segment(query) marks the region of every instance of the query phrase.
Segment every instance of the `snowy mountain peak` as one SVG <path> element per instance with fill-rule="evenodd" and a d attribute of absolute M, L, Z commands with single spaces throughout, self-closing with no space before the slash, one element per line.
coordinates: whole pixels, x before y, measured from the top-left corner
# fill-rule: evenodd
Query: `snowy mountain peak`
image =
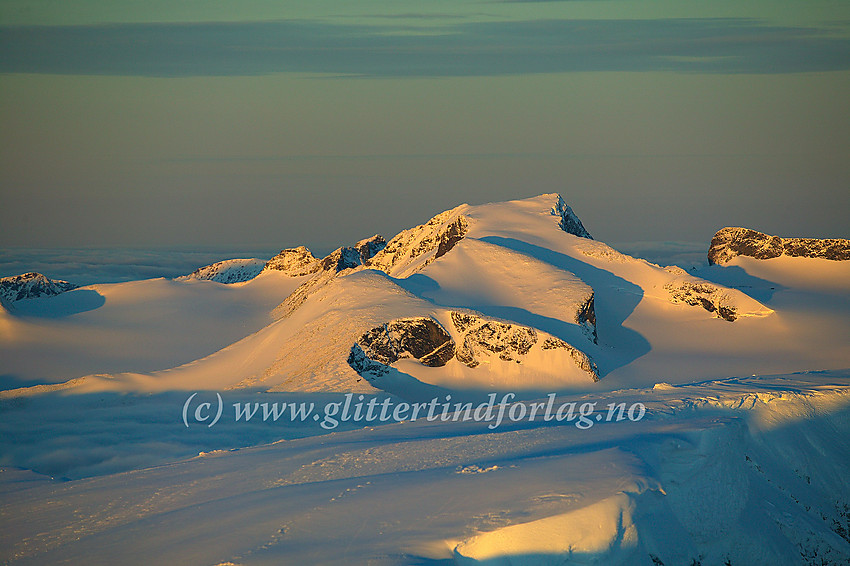
<path fill-rule="evenodd" d="M 53 296 L 69 290 L 77 288 L 78 286 L 63 280 L 52 280 L 39 273 L 31 272 L 15 276 L 0 278 L 0 294 L 9 304 L 19 300 L 48 296 Z"/>
<path fill-rule="evenodd" d="M 319 260 L 315 258 L 307 247 L 303 246 L 285 249 L 269 260 L 265 265 L 264 270 L 274 270 L 281 271 L 292 277 L 302 276 L 314 273 L 320 270 Z"/>
<path fill-rule="evenodd" d="M 785 255 L 795 257 L 803 257 L 827 259 L 837 261 L 850 260 L 850 240 L 846 239 L 785 238 L 769 235 L 752 229 L 737 227 L 725 227 L 717 232 L 712 239 L 708 253 L 708 264 L 725 264 L 733 258 L 740 255 L 752 257 L 756 259 L 770 259 Z"/>
<path fill-rule="evenodd" d="M 560 217 L 559 224 L 560 228 L 566 232 L 582 238 L 593 239 L 580 220 L 569 205 L 567 205 L 562 196 L 558 194 L 556 203 L 551 210 L 551 215 Z"/>
<path fill-rule="evenodd" d="M 233 259 L 220 261 L 197 269 L 189 275 L 177 278 L 178 281 L 199 280 L 208 280 L 226 284 L 239 283 L 249 281 L 258 275 L 263 269 L 267 262 L 261 259 L 251 258 L 253 259 Z"/>
<path fill-rule="evenodd" d="M 367 266 L 384 271 L 390 275 L 396 277 L 409 275 L 423 268 L 436 259 L 444 255 L 463 239 L 469 229 L 469 220 L 462 213 L 469 205 L 462 205 L 436 215 L 425 224 L 403 231 L 396 236 L 379 252 L 367 262 Z"/>

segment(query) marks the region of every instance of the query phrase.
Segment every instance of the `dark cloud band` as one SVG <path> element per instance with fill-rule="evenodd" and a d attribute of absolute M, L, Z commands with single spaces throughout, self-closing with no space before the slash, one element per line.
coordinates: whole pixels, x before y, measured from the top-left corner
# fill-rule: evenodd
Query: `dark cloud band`
<path fill-rule="evenodd" d="M 748 19 L 668 19 L 660 20 L 560 20 L 469 23 L 425 30 L 393 26 L 341 25 L 310 21 L 178 24 L 133 24 L 82 26 L 0 26 L 0 72 L 148 76 L 245 76 L 284 72 L 317 73 L 377 77 L 480 76 L 587 71 L 659 71 L 761 74 L 845 70 L 850 68 L 850 39 L 811 28 L 770 26 Z"/>

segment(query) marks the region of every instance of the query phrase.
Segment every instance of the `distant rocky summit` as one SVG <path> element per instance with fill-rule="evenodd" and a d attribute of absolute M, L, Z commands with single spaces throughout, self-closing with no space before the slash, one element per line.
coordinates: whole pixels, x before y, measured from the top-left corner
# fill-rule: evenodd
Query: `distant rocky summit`
<path fill-rule="evenodd" d="M 0 295 L 8 305 L 19 300 L 49 296 L 54 296 L 66 291 L 77 288 L 78 286 L 63 280 L 52 280 L 39 273 L 31 272 L 15 276 L 0 278 Z"/>
<path fill-rule="evenodd" d="M 240 283 L 248 281 L 256 277 L 263 269 L 267 261 L 260 259 L 231 259 L 221 261 L 210 265 L 199 268 L 187 276 L 177 278 L 178 281 L 193 280 L 208 280 L 226 284 Z"/>
<path fill-rule="evenodd" d="M 311 274 L 320 270 L 319 260 L 313 256 L 309 249 L 305 246 L 298 246 L 300 247 L 284 249 L 265 264 L 264 270 L 272 270 L 281 271 L 292 277 L 301 276 Z"/>
<path fill-rule="evenodd" d="M 770 259 L 785 255 L 795 257 L 819 258 L 839 261 L 850 260 L 850 239 L 840 239 L 785 238 L 773 236 L 750 229 L 738 227 L 727 227 L 718 231 L 713 237 L 708 253 L 708 261 L 710 265 L 726 263 L 736 256 L 746 256 L 758 259 Z"/>

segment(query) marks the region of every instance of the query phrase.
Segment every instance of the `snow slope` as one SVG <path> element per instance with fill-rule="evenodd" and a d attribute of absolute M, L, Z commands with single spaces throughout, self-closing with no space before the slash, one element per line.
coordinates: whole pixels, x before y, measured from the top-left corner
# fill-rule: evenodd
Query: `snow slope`
<path fill-rule="evenodd" d="M 214 352 L 270 324 L 270 310 L 302 281 L 279 273 L 269 273 L 247 283 L 229 285 L 199 280 L 179 282 L 161 278 L 123 283 L 92 285 L 66 292 L 54 297 L 15 302 L 14 315 L 5 315 L 0 325 L 0 385 L 7 388 L 36 383 L 54 383 L 90 374 L 126 371 L 149 371 L 172 367 Z"/>
<path fill-rule="evenodd" d="M 611 392 L 603 399 L 593 395 L 557 399 L 582 402 L 645 403 L 646 415 L 641 421 L 602 422 L 583 430 L 571 423 L 513 423 L 491 431 L 485 424 L 420 420 L 296 439 L 235 451 L 220 451 L 153 468 L 62 483 L 6 467 L 0 473 L 1 558 L 11 564 L 77 563 L 296 564 L 692 564 L 846 564 L 850 557 L 847 534 L 850 485 L 845 481 L 850 454 L 850 374 L 846 371 L 735 379 Z M 208 437 L 221 429 L 201 427 L 185 433 Z M 267 424 L 283 434 L 290 425 Z"/>

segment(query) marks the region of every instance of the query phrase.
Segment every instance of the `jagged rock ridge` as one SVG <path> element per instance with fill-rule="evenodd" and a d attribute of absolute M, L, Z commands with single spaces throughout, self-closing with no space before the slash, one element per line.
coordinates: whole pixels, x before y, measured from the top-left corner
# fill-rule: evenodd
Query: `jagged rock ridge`
<path fill-rule="evenodd" d="M 571 207 L 564 201 L 561 195 L 557 195 L 558 199 L 556 205 L 551 209 L 551 214 L 560 217 L 559 222 L 560 228 L 566 232 L 582 238 L 593 239 Z"/>
<path fill-rule="evenodd" d="M 712 239 L 708 253 L 708 263 L 721 265 L 740 255 L 761 259 L 770 259 L 783 256 L 818 258 L 840 261 L 850 260 L 850 239 L 783 238 L 766 234 L 752 229 L 737 227 L 727 227 L 718 231 Z"/>
<path fill-rule="evenodd" d="M 366 263 L 368 267 L 379 269 L 393 276 L 398 276 L 412 267 L 415 272 L 450 251 L 466 234 L 469 228 L 469 220 L 459 212 L 463 206 L 436 215 L 425 224 L 402 232 L 389 241 L 384 248 Z"/>
<path fill-rule="evenodd" d="M 74 289 L 78 286 L 63 280 L 52 280 L 37 272 L 31 272 L 19 275 L 0 278 L 0 295 L 10 304 L 19 300 L 57 295 L 66 291 Z"/>

